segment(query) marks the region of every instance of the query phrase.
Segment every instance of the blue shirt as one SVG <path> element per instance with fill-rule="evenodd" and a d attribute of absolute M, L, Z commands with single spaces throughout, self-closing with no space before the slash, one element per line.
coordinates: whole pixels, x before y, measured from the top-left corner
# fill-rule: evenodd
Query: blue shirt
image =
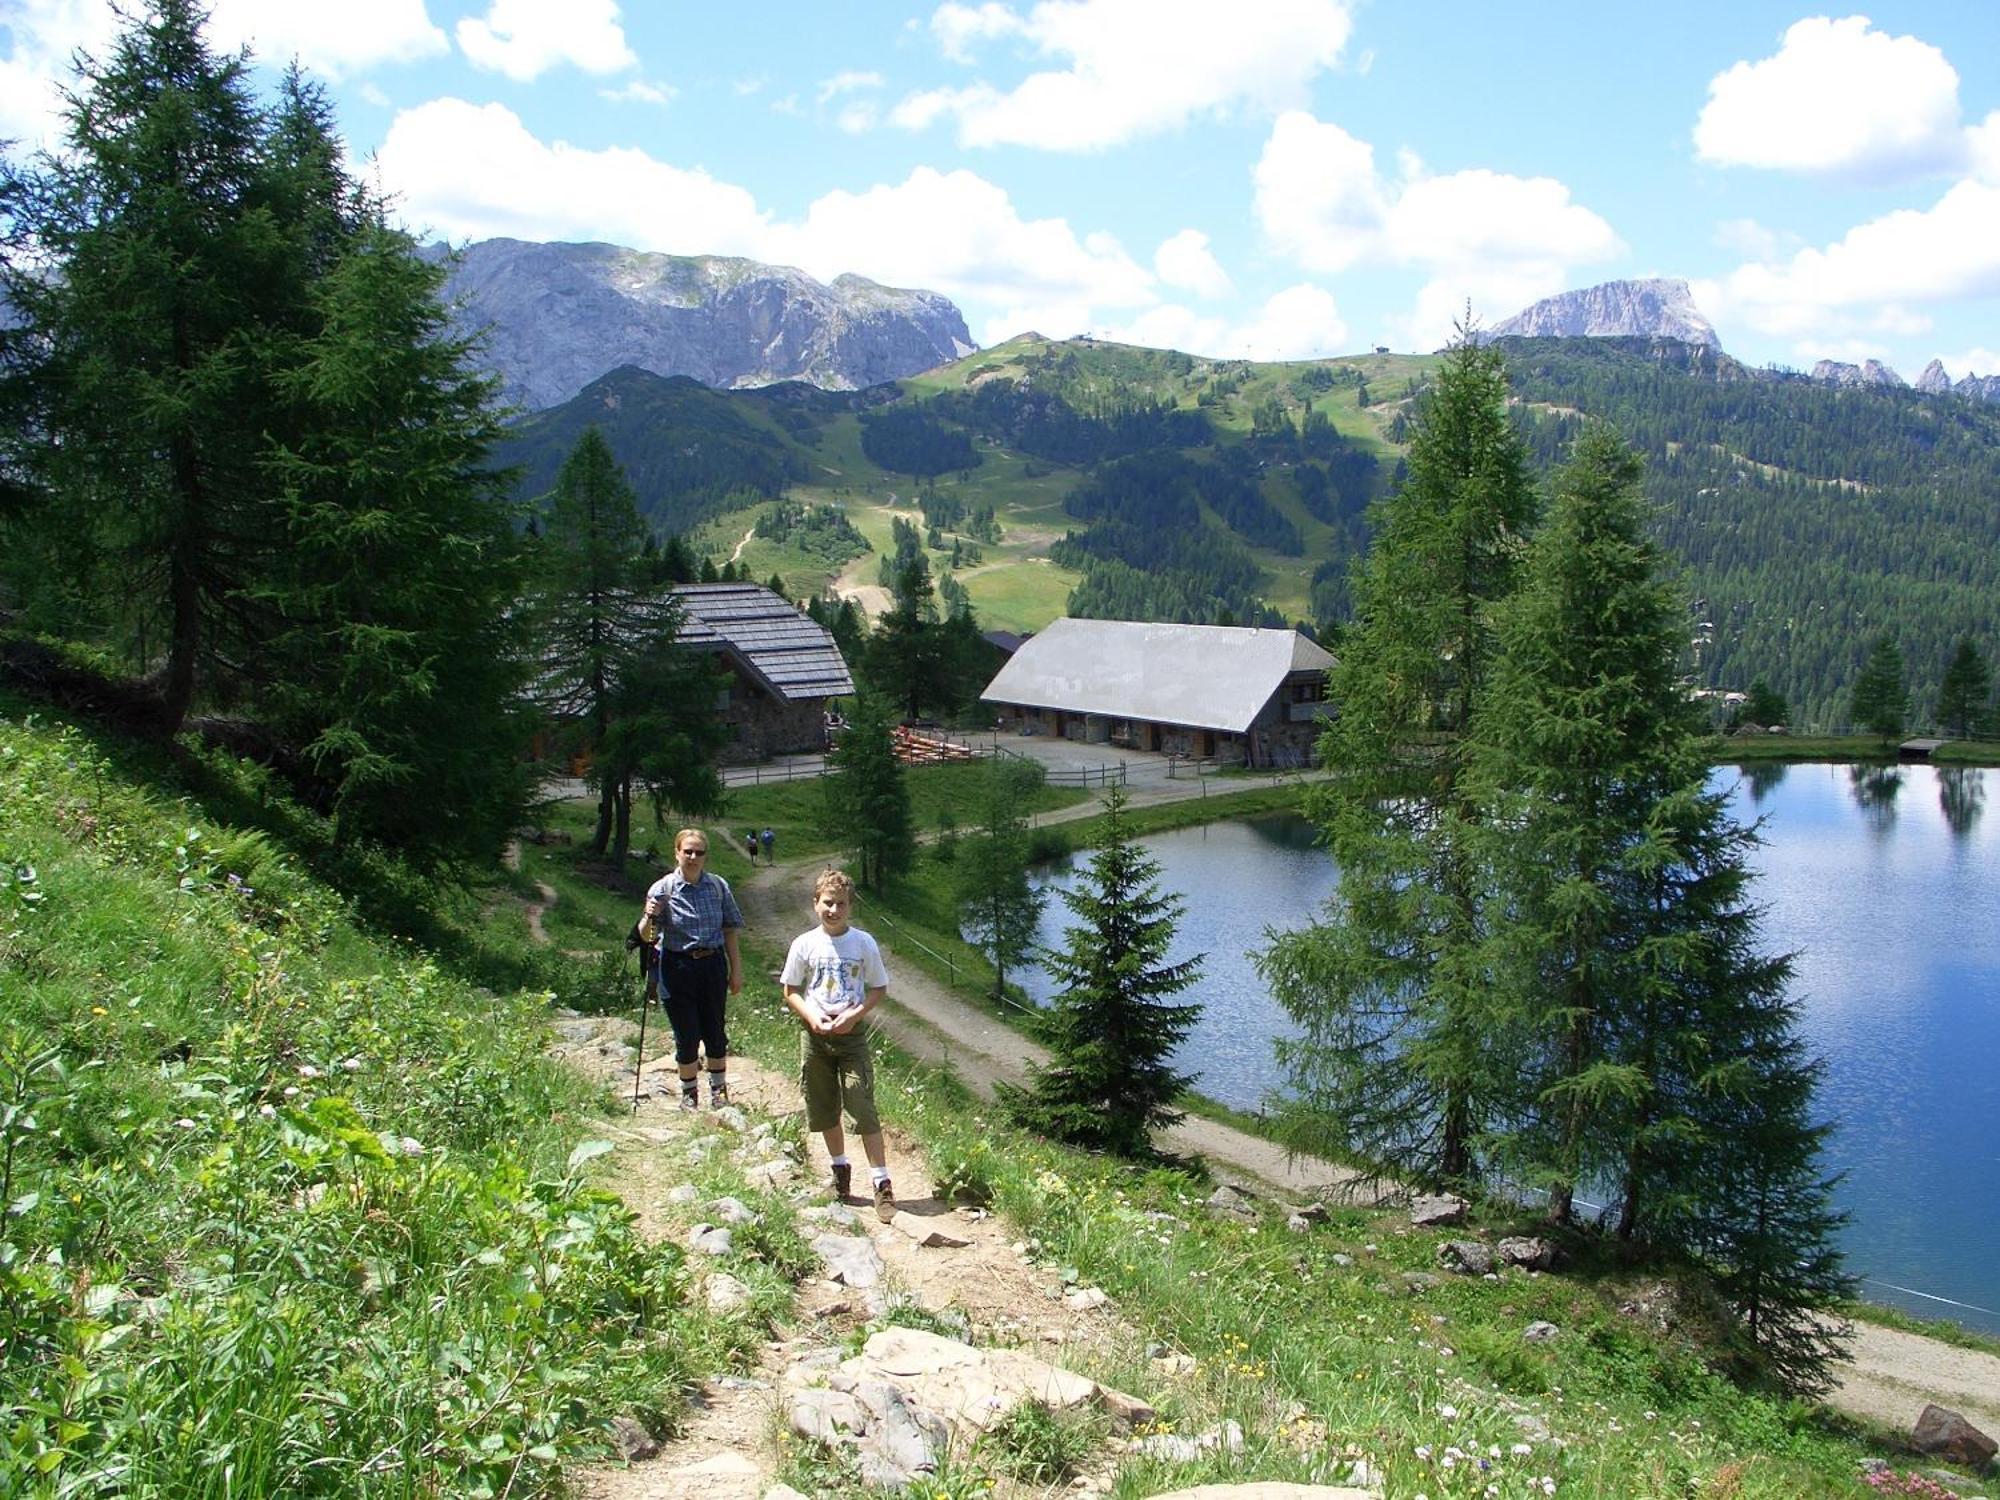
<path fill-rule="evenodd" d="M 722 929 L 743 927 L 743 918 L 726 881 L 706 871 L 694 882 L 686 882 L 676 869 L 655 883 L 648 891 L 649 898 L 659 898 L 660 945 L 662 952 L 682 952 L 690 949 L 722 947 Z"/>

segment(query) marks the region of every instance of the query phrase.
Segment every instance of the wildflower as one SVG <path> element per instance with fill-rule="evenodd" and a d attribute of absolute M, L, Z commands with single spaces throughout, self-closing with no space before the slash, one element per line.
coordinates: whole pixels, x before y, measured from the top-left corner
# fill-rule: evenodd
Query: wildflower
<path fill-rule="evenodd" d="M 302 1064 L 298 1070 L 299 1076 L 309 1080 L 317 1078 L 320 1074 L 320 1070 L 312 1064 Z"/>
<path fill-rule="evenodd" d="M 1512 1445 L 1510 1451 L 1513 1456 L 1520 1457 L 1531 1456 L 1533 1451 L 1532 1446 L 1523 1442 L 1517 1442 Z"/>
<path fill-rule="evenodd" d="M 350 1073 L 358 1072 L 363 1064 L 358 1056 L 349 1056 L 342 1064 L 343 1069 Z"/>
<path fill-rule="evenodd" d="M 1438 1408 L 1438 1415 L 1445 1420 L 1455 1420 L 1459 1415 L 1458 1409 L 1454 1406 L 1449 1404 L 1441 1404 Z"/>
<path fill-rule="evenodd" d="M 196 1121 L 191 1118 L 185 1117 L 175 1120 L 175 1127 L 182 1130 L 192 1130 L 196 1128 Z"/>
<path fill-rule="evenodd" d="M 283 1097 L 290 1099 L 297 1097 L 300 1092 L 299 1088 L 294 1085 L 288 1085 L 283 1091 Z"/>
<path fill-rule="evenodd" d="M 1418 1458 L 1423 1461 L 1428 1462 L 1432 1455 L 1432 1450 L 1429 1445 L 1420 1444 L 1415 1448 L 1415 1453 Z"/>
<path fill-rule="evenodd" d="M 1553 1496 L 1556 1492 L 1556 1482 L 1553 1477 L 1544 1475 L 1538 1481 L 1538 1486 L 1544 1496 Z"/>
<path fill-rule="evenodd" d="M 425 1154 L 425 1147 L 417 1140 L 407 1137 L 402 1137 L 400 1141 L 400 1150 L 405 1157 L 420 1157 Z"/>
<path fill-rule="evenodd" d="M 259 1113 L 263 1118 L 270 1119 L 274 1119 L 276 1114 L 275 1107 L 267 1102 L 259 1107 Z"/>
<path fill-rule="evenodd" d="M 108 1014 L 107 1009 L 102 1006 L 92 1006 L 90 1012 L 94 1016 L 103 1016 Z"/>

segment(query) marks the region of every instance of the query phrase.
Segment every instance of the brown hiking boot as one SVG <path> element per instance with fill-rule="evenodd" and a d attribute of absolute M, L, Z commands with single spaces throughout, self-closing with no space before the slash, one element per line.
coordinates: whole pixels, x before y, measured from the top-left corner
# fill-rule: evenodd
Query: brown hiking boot
<path fill-rule="evenodd" d="M 874 1193 L 875 1208 L 879 1219 L 885 1223 L 891 1222 L 896 1214 L 896 1205 L 892 1182 L 885 1178 L 875 1186 Z"/>
<path fill-rule="evenodd" d="M 849 1162 L 831 1165 L 832 1184 L 838 1201 L 844 1202 L 848 1198 L 851 1188 L 852 1166 Z"/>

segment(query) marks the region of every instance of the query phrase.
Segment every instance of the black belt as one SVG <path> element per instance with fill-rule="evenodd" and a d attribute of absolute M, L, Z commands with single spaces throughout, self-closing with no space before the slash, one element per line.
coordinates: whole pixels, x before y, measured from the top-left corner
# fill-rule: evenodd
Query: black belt
<path fill-rule="evenodd" d="M 679 950 L 669 950 L 669 956 L 694 960 L 703 960 L 715 956 L 723 950 L 711 946 Z"/>

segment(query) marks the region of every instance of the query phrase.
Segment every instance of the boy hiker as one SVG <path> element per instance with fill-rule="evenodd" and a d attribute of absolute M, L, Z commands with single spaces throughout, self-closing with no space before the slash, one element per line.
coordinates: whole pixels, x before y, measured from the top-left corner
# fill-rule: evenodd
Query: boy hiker
<path fill-rule="evenodd" d="M 848 1197 L 852 1173 L 841 1123 L 843 1108 L 852 1118 L 870 1165 L 876 1211 L 885 1224 L 894 1218 L 896 1208 L 873 1091 L 872 1063 L 862 1018 L 883 1000 L 889 980 L 876 940 L 848 922 L 855 883 L 842 871 L 826 868 L 815 880 L 813 908 L 819 925 L 793 940 L 780 976 L 786 1003 L 803 1025 L 801 1079 L 806 1102 L 807 1128 L 821 1133 L 832 1161 L 832 1182 L 839 1199 Z"/>
<path fill-rule="evenodd" d="M 698 1109 L 698 1058 L 706 1050 L 712 1108 L 727 1104 L 725 1008 L 728 995 L 740 993 L 744 977 L 738 935 L 744 921 L 727 882 L 707 870 L 708 840 L 699 828 L 683 828 L 675 836 L 676 869 L 648 889 L 643 918 L 657 928 L 659 949 L 658 988 L 675 1040 L 683 1110 Z"/>

